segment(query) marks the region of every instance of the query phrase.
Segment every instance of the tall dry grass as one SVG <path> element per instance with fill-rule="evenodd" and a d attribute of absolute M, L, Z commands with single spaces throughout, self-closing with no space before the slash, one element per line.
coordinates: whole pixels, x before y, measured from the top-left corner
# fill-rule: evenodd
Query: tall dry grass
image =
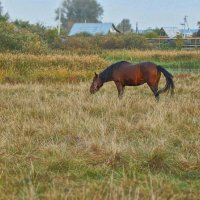
<path fill-rule="evenodd" d="M 0 82 L 20 83 L 27 82 L 54 82 L 58 81 L 65 82 L 63 81 L 73 82 L 77 82 L 87 80 L 93 75 L 94 70 L 98 70 L 104 68 L 102 67 L 108 66 L 108 62 L 99 56 L 97 55 L 84 55 L 68 54 L 64 55 L 56 54 L 41 55 L 21 54 L 4 53 L 0 55 Z"/>
<path fill-rule="evenodd" d="M 35 82 L 77 82 L 89 80 L 91 79 L 95 71 L 100 71 L 104 69 L 112 63 L 121 60 L 126 60 L 134 63 L 138 62 L 147 61 L 157 62 L 155 63 L 161 64 L 165 67 L 172 69 L 184 69 L 182 68 L 192 69 L 190 68 L 200 69 L 200 62 L 199 51 L 149 51 L 127 50 L 116 50 L 114 51 L 103 51 L 98 54 L 91 54 L 79 55 L 78 53 L 70 52 L 61 54 L 57 52 L 53 52 L 47 55 L 37 55 L 17 53 L 16 54 L 8 53 L 0 53 L 0 82 L 20 83 Z"/>
<path fill-rule="evenodd" d="M 74 84 L 36 84 L 0 85 L 0 195 L 0 199 L 137 199 L 199 199 L 200 191 L 200 91 L 200 75 L 196 74 L 175 76 L 176 89 L 174 99 L 162 94 L 160 102 L 156 103 L 150 89 L 146 86 L 126 88 L 124 99 L 119 102 L 114 84 L 108 83 L 95 95 L 89 95 L 89 82 Z"/>
<path fill-rule="evenodd" d="M 116 51 L 112 51 L 106 52 L 105 50 L 105 55 L 103 55 L 111 60 L 118 60 L 120 59 L 136 61 L 147 60 L 152 60 L 160 62 L 182 61 L 190 61 L 199 60 L 200 52 L 199 50 L 192 51 L 180 50 L 182 51 L 172 50 L 147 50 L 143 51 L 137 50 L 114 50 Z"/>

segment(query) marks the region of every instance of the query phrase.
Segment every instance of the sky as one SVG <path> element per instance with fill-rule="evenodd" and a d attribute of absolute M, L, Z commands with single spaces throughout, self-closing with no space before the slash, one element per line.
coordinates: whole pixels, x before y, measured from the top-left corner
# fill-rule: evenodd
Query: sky
<path fill-rule="evenodd" d="M 120 23 L 122 19 L 129 19 L 134 30 L 137 21 L 139 25 L 139 29 L 153 28 L 168 27 L 176 27 L 181 28 L 181 24 L 185 15 L 188 16 L 188 21 L 190 28 L 197 28 L 197 21 L 200 21 L 200 0 L 96 0 L 104 9 L 104 13 L 101 19 L 102 22 L 111 22 L 116 25 Z M 55 20 L 55 10 L 60 4 L 61 0 L 1 0 L 4 11 L 9 13 L 11 20 L 19 19 L 33 23 L 37 23 L 38 22 L 46 26 L 57 26 L 57 22 Z"/>

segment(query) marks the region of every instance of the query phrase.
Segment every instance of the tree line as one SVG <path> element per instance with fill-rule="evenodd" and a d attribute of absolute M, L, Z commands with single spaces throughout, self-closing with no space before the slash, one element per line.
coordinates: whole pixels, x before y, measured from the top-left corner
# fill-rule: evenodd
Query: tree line
<path fill-rule="evenodd" d="M 96 1 L 98 0 L 63 0 L 60 8 L 55 9 L 55 20 L 59 20 L 59 10 L 61 15 L 60 14 L 61 25 L 63 32 L 67 33 L 71 28 L 74 23 L 85 23 L 83 22 L 92 23 L 101 23 L 102 16 L 104 12 L 103 7 Z M 122 19 L 120 23 L 116 26 L 118 30 L 123 33 L 133 32 L 134 31 L 131 24 L 129 19 L 125 18 L 126 19 Z M 0 1 L 0 21 L 8 21 L 9 17 L 9 13 L 8 12 L 4 13 L 2 4 Z M 17 26 L 24 27 L 29 27 L 30 29 L 29 22 L 25 22 L 21 20 L 16 20 L 15 23 Z M 147 32 L 152 32 L 151 34 L 147 34 L 148 36 L 152 34 L 156 37 L 156 34 L 160 34 L 157 28 Z M 196 35 L 194 36 L 200 36 L 200 20 L 197 24 L 199 28 L 198 32 L 194 34 Z M 36 24 L 37 28 L 38 24 Z"/>
<path fill-rule="evenodd" d="M 103 14 L 104 11 L 101 5 L 95 0 L 63 0 L 61 7 L 61 20 L 62 28 L 68 31 L 69 31 L 74 23 L 81 23 L 86 22 L 90 23 L 97 22 L 101 22 L 101 18 Z M 116 26 L 118 30 L 123 33 L 133 32 L 134 31 L 131 24 L 129 19 L 125 18 L 126 19 L 122 19 L 120 23 Z M 161 35 L 157 28 L 147 32 L 151 32 L 152 33 L 146 35 L 150 36 L 151 34 L 157 36 Z M 199 28 L 198 32 L 193 35 L 195 36 L 200 36 L 200 20 L 197 24 Z M 59 9 L 60 8 L 56 9 L 56 20 L 60 19 L 59 18 Z"/>
<path fill-rule="evenodd" d="M 129 19 L 124 19 L 116 26 L 120 31 L 128 34 L 87 37 L 83 34 L 75 37 L 76 38 L 67 37 L 67 32 L 73 23 L 80 22 L 97 22 L 101 23 L 102 13 L 103 15 L 103 9 L 101 5 L 95 0 L 64 0 L 62 4 L 61 11 L 61 15 L 62 29 L 61 36 L 58 36 L 57 27 L 52 28 L 50 29 L 38 23 L 36 24 L 30 24 L 30 22 L 21 20 L 10 21 L 9 12 L 4 12 L 2 5 L 0 1 L 0 51 L 18 51 L 35 53 L 45 52 L 49 50 L 55 49 L 60 50 L 66 50 L 70 48 L 79 49 L 94 49 L 94 47 L 97 49 L 122 49 L 126 48 L 128 49 L 135 48 L 140 49 L 149 48 L 153 48 L 148 42 L 145 38 L 150 38 L 159 37 L 160 33 L 160 29 L 155 29 L 149 30 L 145 33 L 141 34 L 135 34 L 133 30 Z M 55 9 L 55 20 L 58 20 L 58 15 L 59 9 Z M 200 36 L 200 22 L 198 22 L 199 30 L 195 36 Z"/>
<path fill-rule="evenodd" d="M 62 11 L 61 12 L 61 22 L 62 28 L 67 30 L 68 31 L 69 31 L 74 23 L 86 23 L 84 22 L 91 23 L 101 23 L 101 18 L 103 14 L 104 11 L 102 6 L 95 0 L 64 0 L 61 5 L 61 10 L 59 10 L 60 8 L 57 8 L 55 12 L 56 14 L 56 20 L 59 20 L 59 11 Z M 131 24 L 129 19 L 122 19 L 122 20 L 117 26 L 118 29 L 122 32 L 129 32 L 133 31 Z"/>

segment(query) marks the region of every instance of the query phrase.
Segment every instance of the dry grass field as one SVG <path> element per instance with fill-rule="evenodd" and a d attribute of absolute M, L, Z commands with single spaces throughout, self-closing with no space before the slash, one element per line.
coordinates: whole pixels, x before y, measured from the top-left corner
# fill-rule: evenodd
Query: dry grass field
<path fill-rule="evenodd" d="M 71 84 L 65 83 L 4 84 L 0 85 L 0 199 L 46 199 L 50 200 L 65 199 L 153 199 L 176 199 L 200 199 L 200 74 L 175 75 L 176 89 L 174 99 L 163 94 L 158 104 L 147 86 L 133 87 L 126 88 L 123 100 L 118 100 L 115 86 L 111 83 L 106 84 L 96 95 L 89 95 L 90 82 L 83 82 Z"/>
<path fill-rule="evenodd" d="M 134 63 L 145 61 L 151 61 L 163 66 L 169 69 L 200 69 L 200 51 L 174 51 L 176 50 L 164 51 L 157 50 L 149 51 L 127 50 L 117 50 L 113 51 L 103 51 L 98 53 L 92 54 L 84 52 L 85 54 L 70 52 L 60 53 L 62 52 L 54 52 L 47 54 L 38 55 L 18 53 L 0 53 L 0 83 L 28 83 L 38 82 L 42 83 L 47 82 L 72 82 L 87 81 L 91 79 L 95 71 L 100 71 L 106 67 L 117 61 L 125 60 Z"/>

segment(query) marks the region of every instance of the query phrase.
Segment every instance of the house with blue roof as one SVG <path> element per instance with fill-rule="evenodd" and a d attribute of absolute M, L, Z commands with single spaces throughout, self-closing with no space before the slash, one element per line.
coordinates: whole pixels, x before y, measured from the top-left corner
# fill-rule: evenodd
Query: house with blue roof
<path fill-rule="evenodd" d="M 182 29 L 178 29 L 177 27 L 162 27 L 161 29 L 161 33 L 165 33 L 170 39 L 175 38 L 176 38 L 177 35 L 182 35 L 186 37 L 191 37 L 194 33 L 198 31 L 197 29 L 184 29 L 186 30 Z"/>
<path fill-rule="evenodd" d="M 68 35 L 71 36 L 82 33 L 88 33 L 92 35 L 105 35 L 111 33 L 120 33 L 120 31 L 113 25 L 115 24 L 109 23 L 74 23 Z"/>

